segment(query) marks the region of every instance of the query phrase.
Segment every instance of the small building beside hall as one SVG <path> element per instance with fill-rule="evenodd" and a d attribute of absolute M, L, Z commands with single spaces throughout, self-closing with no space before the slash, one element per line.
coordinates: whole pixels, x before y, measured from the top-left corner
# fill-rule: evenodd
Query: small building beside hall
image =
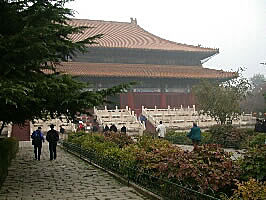
<path fill-rule="evenodd" d="M 74 26 L 85 26 L 90 27 L 81 34 L 77 34 L 70 36 L 75 42 L 97 34 L 103 34 L 102 38 L 97 40 L 97 44 L 88 45 L 88 53 L 83 54 L 79 53 L 74 57 L 69 59 L 69 62 L 63 62 L 57 69 L 72 75 L 83 81 L 88 81 L 94 84 L 94 89 L 99 89 L 106 88 L 127 82 L 136 81 L 138 84 L 132 87 L 132 89 L 126 93 L 120 95 L 117 101 L 121 108 L 129 107 L 139 113 L 141 107 L 152 108 L 156 107 L 160 108 L 187 106 L 191 106 L 195 104 L 194 96 L 190 93 L 193 85 L 198 84 L 201 79 L 224 81 L 232 78 L 236 75 L 231 72 L 227 72 L 220 70 L 205 68 L 201 65 L 207 60 L 219 53 L 219 49 L 209 48 L 178 43 L 161 38 L 150 33 L 139 26 L 136 19 L 131 19 L 131 23 L 123 22 L 105 21 L 81 19 L 73 19 L 69 23 Z"/>

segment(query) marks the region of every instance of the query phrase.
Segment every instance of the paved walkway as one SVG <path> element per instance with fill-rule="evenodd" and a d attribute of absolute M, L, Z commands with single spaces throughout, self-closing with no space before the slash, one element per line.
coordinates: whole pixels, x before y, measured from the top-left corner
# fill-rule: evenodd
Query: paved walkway
<path fill-rule="evenodd" d="M 132 188 L 124 185 L 105 172 L 93 166 L 58 148 L 58 156 L 56 161 L 49 161 L 49 155 L 47 142 L 44 144 L 40 161 L 34 160 L 33 148 L 29 142 L 25 143 L 20 143 L 20 148 L 16 158 L 13 160 L 9 169 L 8 175 L 0 191 L 0 200 L 37 200 L 41 199 L 46 200 L 115 200 L 122 200 L 133 199 L 135 200 L 148 199 Z"/>

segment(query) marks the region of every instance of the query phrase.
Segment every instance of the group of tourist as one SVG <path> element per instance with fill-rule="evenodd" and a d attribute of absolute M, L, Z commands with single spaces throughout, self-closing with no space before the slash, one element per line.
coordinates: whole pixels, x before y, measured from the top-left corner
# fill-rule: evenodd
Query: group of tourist
<path fill-rule="evenodd" d="M 32 145 L 34 146 L 34 150 L 35 160 L 40 160 L 41 153 L 42 147 L 42 143 L 46 142 L 45 141 L 43 132 L 41 131 L 42 129 L 41 127 L 37 127 L 39 128 L 33 132 L 31 136 L 32 140 Z M 54 125 L 52 124 L 50 125 L 51 131 L 50 129 L 47 133 L 46 139 L 49 143 L 50 160 L 55 160 L 57 156 L 56 151 L 57 143 L 59 140 L 59 136 L 58 132 L 54 129 Z M 60 127 L 60 132 L 64 130 L 61 129 L 64 127 Z"/>
<path fill-rule="evenodd" d="M 118 130 L 116 126 L 114 125 L 116 124 L 111 124 L 110 128 L 107 124 L 106 124 L 103 131 L 105 132 L 103 133 L 112 132 L 117 133 Z M 127 129 L 125 125 L 123 125 L 120 130 L 121 133 L 126 134 L 127 130 Z"/>
<path fill-rule="evenodd" d="M 38 129 L 33 132 L 31 136 L 32 140 L 32 144 L 34 147 L 34 151 L 35 159 L 41 160 L 40 159 L 42 147 L 42 143 L 44 143 L 45 142 L 44 135 L 41 130 L 43 129 L 39 126 Z M 55 160 L 57 155 L 56 153 L 56 149 L 57 143 L 59 140 L 59 136 L 58 132 L 54 129 L 54 125 L 52 124 L 50 125 L 51 131 L 50 129 L 47 133 L 46 139 L 49 143 L 50 160 Z M 190 131 L 187 135 L 192 141 L 194 148 L 196 150 L 201 139 L 201 131 L 200 129 L 195 122 L 193 122 L 193 126 Z M 158 138 L 162 139 L 165 137 L 166 133 L 166 126 L 160 121 L 158 126 L 156 127 L 156 131 L 158 134 Z M 117 133 L 118 130 L 114 123 L 111 126 L 105 125 L 103 132 L 105 133 L 110 132 Z M 120 128 L 120 132 L 126 134 L 127 130 L 126 126 L 124 125 Z M 60 133 L 64 134 L 64 129 L 61 125 L 60 128 Z M 95 129 L 94 127 L 94 132 L 99 130 L 94 123 Z"/>

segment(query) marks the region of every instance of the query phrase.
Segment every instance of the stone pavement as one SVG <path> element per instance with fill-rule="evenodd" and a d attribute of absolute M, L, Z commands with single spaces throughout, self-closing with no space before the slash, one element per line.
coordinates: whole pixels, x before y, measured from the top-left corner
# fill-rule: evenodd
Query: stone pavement
<path fill-rule="evenodd" d="M 58 152 L 58 156 L 56 160 L 52 161 L 49 160 L 49 154 L 47 142 L 45 142 L 42 150 L 41 161 L 34 160 L 33 148 L 30 142 L 20 143 L 19 151 L 16 158 L 12 162 L 9 168 L 8 175 L 0 191 L 0 200 L 36 200 L 40 199 L 45 200 L 114 200 L 124 200 L 131 199 L 135 200 L 148 199 L 132 188 L 122 184 L 114 178 L 105 172 L 81 160 L 59 148 L 57 148 Z"/>

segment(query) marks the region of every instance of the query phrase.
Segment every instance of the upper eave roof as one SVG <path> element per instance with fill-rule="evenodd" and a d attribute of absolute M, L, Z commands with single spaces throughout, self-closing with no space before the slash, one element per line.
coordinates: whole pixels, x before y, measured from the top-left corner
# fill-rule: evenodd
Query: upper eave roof
<path fill-rule="evenodd" d="M 229 79 L 236 76 L 236 73 L 232 72 L 227 72 L 220 70 L 210 69 L 199 66 L 187 66 L 165 65 L 137 64 L 128 64 L 106 63 L 96 63 L 74 62 L 63 62 L 56 67 L 58 71 L 76 76 L 102 77 L 121 77 L 144 78 L 174 78 L 197 79 L 201 78 L 214 79 Z"/>
<path fill-rule="evenodd" d="M 76 26 L 86 26 L 91 28 L 84 30 L 83 34 L 75 34 L 71 35 L 71 39 L 76 42 L 95 35 L 99 34 L 103 34 L 103 38 L 96 40 L 99 44 L 93 44 L 92 46 L 106 47 L 119 48 L 125 48 L 148 49 L 165 50 L 178 51 L 201 52 L 211 52 L 214 54 L 219 52 L 219 50 L 211 48 L 203 48 L 203 47 L 184 44 L 174 42 L 161 38 L 150 33 L 146 31 L 135 23 L 120 22 L 106 21 L 95 20 L 79 19 L 73 19 L 69 21 L 69 25 Z"/>

